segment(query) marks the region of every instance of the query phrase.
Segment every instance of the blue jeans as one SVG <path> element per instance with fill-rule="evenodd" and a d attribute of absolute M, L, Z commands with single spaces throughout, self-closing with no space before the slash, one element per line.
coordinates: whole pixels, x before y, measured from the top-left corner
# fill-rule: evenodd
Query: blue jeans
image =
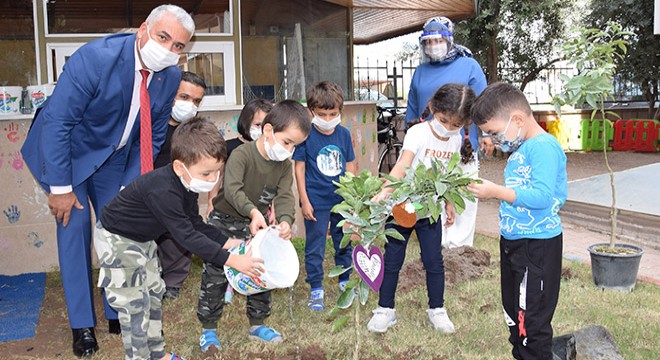
<path fill-rule="evenodd" d="M 335 213 L 331 213 L 330 210 L 314 210 L 314 216 L 317 221 L 304 220 L 306 232 L 305 255 L 305 266 L 307 274 L 306 282 L 310 284 L 311 288 L 317 288 L 322 287 L 323 274 L 323 263 L 326 245 L 326 239 L 328 228 L 328 223 L 330 223 L 330 230 L 335 252 L 335 264 L 347 268 L 351 266 L 352 262 L 352 248 L 350 244 L 344 248 L 339 248 L 343 234 L 341 227 L 337 227 L 336 224 L 344 218 L 340 215 Z M 339 276 L 339 281 L 347 281 L 351 273 L 351 269 Z"/>
<path fill-rule="evenodd" d="M 439 308 L 444 306 L 444 289 L 445 285 L 443 256 L 441 243 L 442 239 L 442 225 L 440 221 L 430 224 L 429 219 L 420 219 L 413 228 L 406 228 L 389 223 L 385 228 L 394 228 L 406 239 L 403 241 L 388 237 L 388 242 L 385 246 L 384 263 L 384 276 L 379 295 L 379 307 L 394 308 L 395 304 L 395 294 L 398 283 L 399 274 L 405 259 L 406 249 L 410 235 L 414 229 L 420 244 L 422 261 L 426 270 L 426 282 L 429 301 L 429 308 Z"/>

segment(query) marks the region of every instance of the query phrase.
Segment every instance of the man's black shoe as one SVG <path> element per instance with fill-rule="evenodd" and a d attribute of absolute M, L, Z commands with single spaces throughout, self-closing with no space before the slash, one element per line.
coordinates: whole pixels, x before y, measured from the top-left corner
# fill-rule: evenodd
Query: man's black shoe
<path fill-rule="evenodd" d="M 78 357 L 85 357 L 92 356 L 99 348 L 95 336 L 93 328 L 84 328 L 80 329 L 72 329 L 73 335 L 73 344 L 72 346 L 74 355 Z"/>
<path fill-rule="evenodd" d="M 166 290 L 163 296 L 163 300 L 172 300 L 177 299 L 180 293 L 180 288 L 176 287 L 166 287 Z"/>
<path fill-rule="evenodd" d="M 109 333 L 114 334 L 121 334 L 121 328 L 119 320 L 115 319 L 110 319 L 112 320 L 108 320 L 108 329 Z"/>

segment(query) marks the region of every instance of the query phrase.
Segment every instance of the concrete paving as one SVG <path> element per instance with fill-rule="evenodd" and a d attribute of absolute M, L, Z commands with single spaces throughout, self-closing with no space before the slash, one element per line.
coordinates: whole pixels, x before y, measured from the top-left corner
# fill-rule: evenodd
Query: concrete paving
<path fill-rule="evenodd" d="M 581 261 L 586 263 L 590 263 L 590 256 L 587 247 L 595 243 L 609 242 L 609 235 L 601 233 L 590 231 L 582 227 L 568 224 L 564 221 L 562 224 L 563 228 L 563 255 L 565 259 Z M 482 234 L 499 238 L 499 222 L 498 218 L 499 202 L 491 200 L 479 201 L 478 213 L 476 224 L 476 231 Z M 645 252 L 641 259 L 638 275 L 638 280 L 650 282 L 660 285 L 660 251 L 652 248 L 645 248 Z M 655 184 L 660 184 L 660 180 L 656 180 Z"/>
<path fill-rule="evenodd" d="M 660 162 L 615 173 L 616 205 L 618 209 L 660 216 Z M 568 201 L 574 201 L 607 207 L 611 206 L 610 174 L 604 174 L 584 179 L 572 181 L 568 183 Z M 603 196 L 604 192 L 608 196 Z"/>

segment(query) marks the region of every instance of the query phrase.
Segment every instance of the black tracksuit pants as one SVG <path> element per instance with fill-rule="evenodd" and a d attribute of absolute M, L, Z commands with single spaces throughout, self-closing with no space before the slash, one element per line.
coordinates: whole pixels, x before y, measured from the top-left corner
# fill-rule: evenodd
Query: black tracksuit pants
<path fill-rule="evenodd" d="M 551 323 L 558 301 L 561 276 L 562 252 L 562 233 L 552 238 L 546 239 L 530 239 L 508 240 L 501 236 L 500 240 L 501 266 L 501 293 L 506 322 L 509 327 L 510 335 L 509 340 L 513 346 L 512 354 L 515 359 L 547 359 L 552 360 L 552 342 L 553 332 Z"/>

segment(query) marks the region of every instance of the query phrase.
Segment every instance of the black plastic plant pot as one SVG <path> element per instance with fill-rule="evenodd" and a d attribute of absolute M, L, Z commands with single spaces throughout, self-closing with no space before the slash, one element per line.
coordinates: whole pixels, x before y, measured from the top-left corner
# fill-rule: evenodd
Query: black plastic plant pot
<path fill-rule="evenodd" d="M 593 280 L 597 287 L 625 292 L 631 292 L 635 286 L 641 258 L 644 252 L 643 248 L 627 244 L 616 244 L 615 247 L 628 249 L 634 251 L 634 253 L 628 254 L 616 254 L 599 252 L 594 249 L 596 248 L 609 245 L 605 243 L 589 245 L 588 250 L 590 254 Z"/>

